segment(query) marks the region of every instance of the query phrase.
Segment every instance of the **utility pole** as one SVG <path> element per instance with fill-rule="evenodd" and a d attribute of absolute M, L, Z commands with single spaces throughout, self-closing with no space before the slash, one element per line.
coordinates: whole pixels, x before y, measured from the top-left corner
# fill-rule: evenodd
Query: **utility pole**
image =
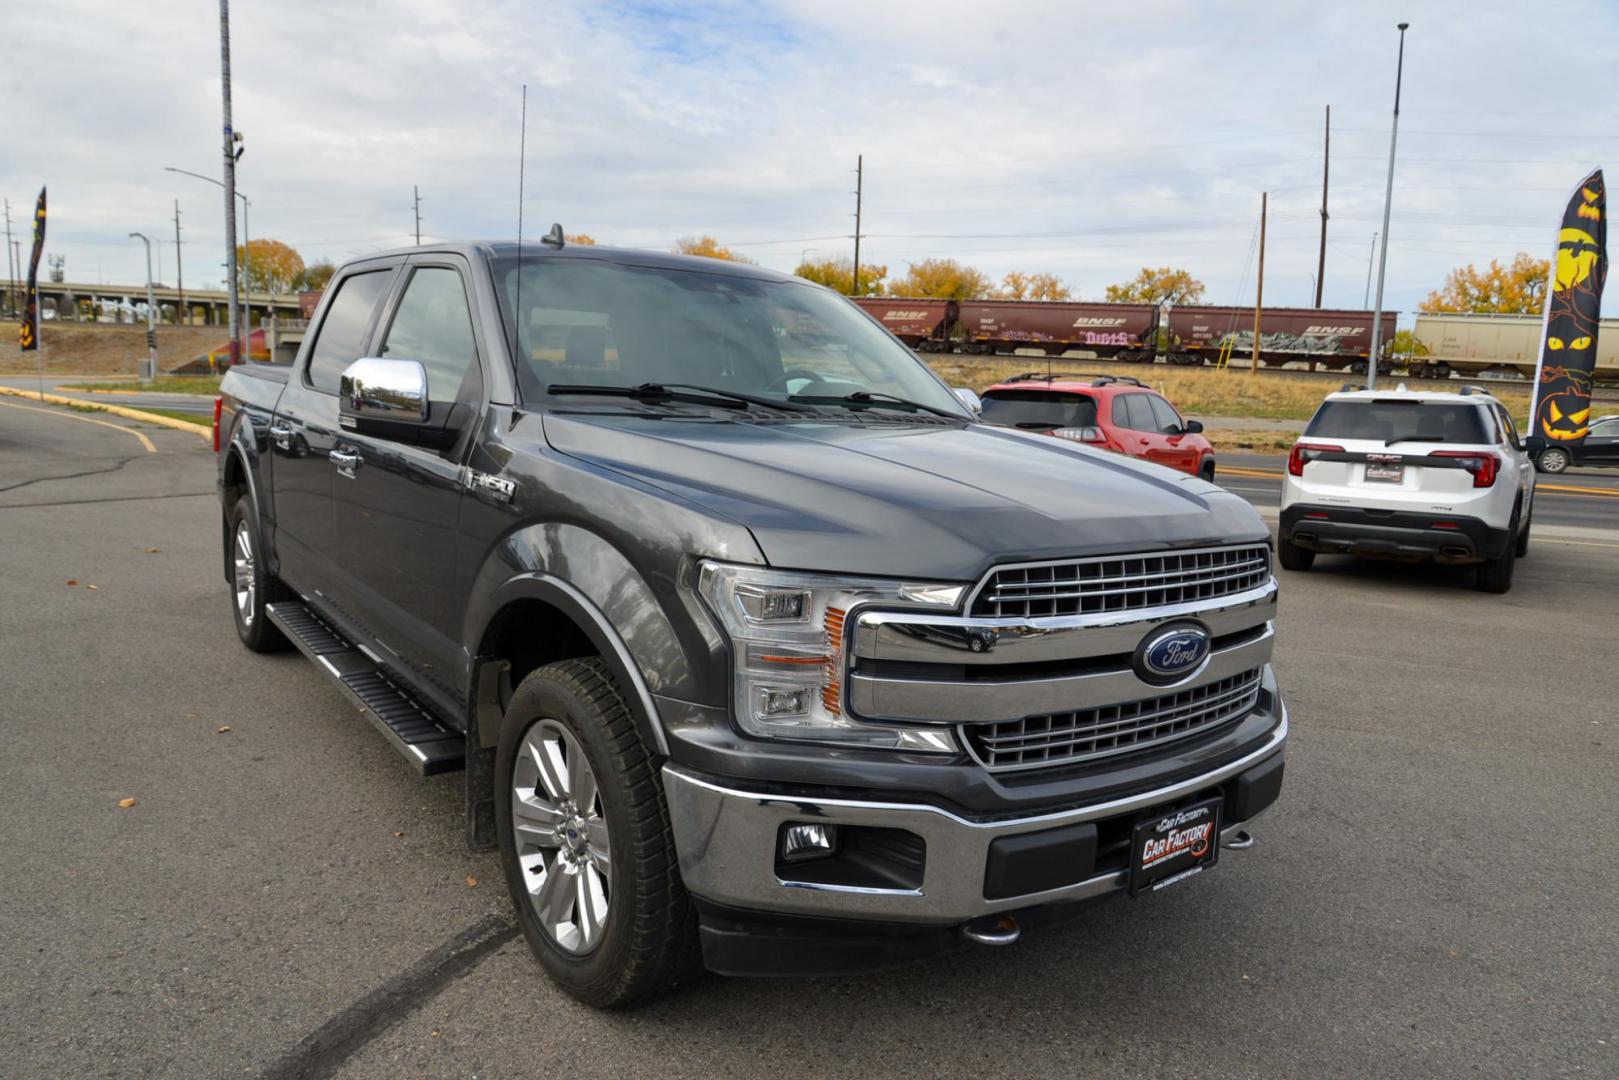
<path fill-rule="evenodd" d="M 415 242 L 418 247 L 421 243 L 420 222 L 420 205 L 419 188 L 413 184 L 413 200 L 415 219 Z"/>
<path fill-rule="evenodd" d="M 227 285 L 230 310 L 230 356 L 232 366 L 241 362 L 240 337 L 241 330 L 238 310 L 235 211 L 235 134 L 232 127 L 229 21 L 229 0 L 219 0 L 222 85 L 223 150 L 223 175 L 225 222 L 225 236 L 227 251 Z"/>
<path fill-rule="evenodd" d="M 158 372 L 158 361 L 155 330 L 155 319 L 156 309 L 153 289 L 151 243 L 150 239 L 140 232 L 130 232 L 130 238 L 140 238 L 145 246 L 147 273 L 147 297 L 148 301 L 147 324 L 148 379 L 156 380 Z"/>
<path fill-rule="evenodd" d="M 1375 266 L 1379 233 L 1374 232 L 1371 243 L 1371 250 L 1369 256 L 1367 277 L 1365 291 L 1363 298 L 1363 308 L 1369 307 L 1370 301 L 1370 291 L 1373 265 Z"/>
<path fill-rule="evenodd" d="M 1315 307 L 1320 310 L 1323 301 L 1325 250 L 1327 238 L 1328 208 L 1328 172 L 1330 160 L 1330 104 L 1326 108 L 1326 120 L 1324 150 L 1322 202 L 1320 213 L 1321 221 L 1320 243 L 1315 288 Z"/>
<path fill-rule="evenodd" d="M 15 311 L 17 306 L 16 301 L 17 282 L 13 259 L 13 242 L 11 236 L 11 222 L 9 214 L 9 199 L 4 199 L 4 215 L 6 235 L 6 250 L 8 265 L 7 299 L 11 306 L 11 310 Z"/>
<path fill-rule="evenodd" d="M 1263 289 L 1264 263 L 1266 240 L 1266 226 L 1268 193 L 1262 193 L 1262 202 L 1259 247 L 1254 332 L 1251 354 L 1250 373 L 1258 373 L 1261 351 L 1261 320 Z"/>
<path fill-rule="evenodd" d="M 1370 352 L 1368 360 L 1368 390 L 1375 388 L 1380 355 L 1382 310 L 1386 271 L 1387 242 L 1390 220 L 1401 85 L 1403 73 L 1403 38 L 1409 24 L 1402 22 L 1397 25 L 1400 34 L 1394 107 L 1382 234 L 1383 239 L 1380 253 Z"/>
<path fill-rule="evenodd" d="M 181 238 L 180 209 L 177 197 L 174 202 L 175 212 L 175 236 L 177 271 L 177 288 L 179 295 L 177 310 L 177 325 L 185 325 L 186 319 L 186 308 L 183 284 L 183 265 L 181 247 Z"/>
<path fill-rule="evenodd" d="M 860 296 L 860 257 L 861 221 L 863 186 L 863 155 L 857 155 L 857 177 L 854 243 L 852 295 Z"/>

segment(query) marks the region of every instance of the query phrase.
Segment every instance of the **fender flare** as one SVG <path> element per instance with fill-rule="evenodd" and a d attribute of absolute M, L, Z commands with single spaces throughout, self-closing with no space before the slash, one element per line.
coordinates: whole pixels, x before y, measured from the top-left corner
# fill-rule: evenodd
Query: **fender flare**
<path fill-rule="evenodd" d="M 496 613 L 514 600 L 531 599 L 547 603 L 569 617 L 589 638 L 603 661 L 626 691 L 633 716 L 644 741 L 665 759 L 669 756 L 668 743 L 656 704 L 633 656 L 612 624 L 590 598 L 567 581 L 541 571 L 527 571 L 516 574 L 483 599 L 471 624 L 477 628 L 478 639 L 469 644 L 469 652 L 476 656 L 483 634 Z M 468 711 L 469 719 L 476 724 L 478 712 L 476 706 Z M 478 682 L 475 676 L 470 683 L 475 689 Z"/>

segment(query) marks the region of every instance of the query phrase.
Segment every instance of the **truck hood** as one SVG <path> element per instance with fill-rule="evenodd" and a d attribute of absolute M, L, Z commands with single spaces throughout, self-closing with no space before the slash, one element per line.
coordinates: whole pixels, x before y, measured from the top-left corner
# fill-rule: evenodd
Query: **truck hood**
<path fill-rule="evenodd" d="M 749 528 L 771 566 L 913 579 L 976 580 L 991 564 L 1264 539 L 1269 531 L 1247 502 L 1203 481 L 1162 467 L 1053 438 L 980 425 L 863 425 L 831 422 L 765 422 L 551 413 L 543 418 L 547 441 L 558 451 L 677 494 Z"/>

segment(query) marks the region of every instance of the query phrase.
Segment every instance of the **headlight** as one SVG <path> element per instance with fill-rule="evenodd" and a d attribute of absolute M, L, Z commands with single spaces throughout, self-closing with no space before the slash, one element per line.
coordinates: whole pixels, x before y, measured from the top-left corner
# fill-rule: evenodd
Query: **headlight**
<path fill-rule="evenodd" d="M 858 605 L 880 602 L 916 607 L 955 608 L 964 592 L 963 586 L 846 579 L 703 561 L 699 576 L 699 591 L 731 640 L 734 659 L 733 711 L 742 729 L 757 736 L 923 752 L 957 752 L 957 745 L 949 726 L 865 722 L 848 716 L 842 706 L 844 622 L 849 611 Z"/>

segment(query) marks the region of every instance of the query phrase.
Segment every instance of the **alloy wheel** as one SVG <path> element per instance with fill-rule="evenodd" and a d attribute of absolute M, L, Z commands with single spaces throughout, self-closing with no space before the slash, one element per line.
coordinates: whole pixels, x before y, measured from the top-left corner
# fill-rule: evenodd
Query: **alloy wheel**
<path fill-rule="evenodd" d="M 247 521 L 243 519 L 238 524 L 235 535 L 233 559 L 233 584 L 235 601 L 238 613 L 244 626 L 251 626 L 254 618 L 256 590 L 255 558 Z"/>
<path fill-rule="evenodd" d="M 605 931 L 611 896 L 611 844 L 594 773 L 579 741 L 555 719 L 538 719 L 523 736 L 512 774 L 512 821 L 515 847 L 531 910 L 549 938 L 565 953 L 586 954 L 599 944 Z"/>

